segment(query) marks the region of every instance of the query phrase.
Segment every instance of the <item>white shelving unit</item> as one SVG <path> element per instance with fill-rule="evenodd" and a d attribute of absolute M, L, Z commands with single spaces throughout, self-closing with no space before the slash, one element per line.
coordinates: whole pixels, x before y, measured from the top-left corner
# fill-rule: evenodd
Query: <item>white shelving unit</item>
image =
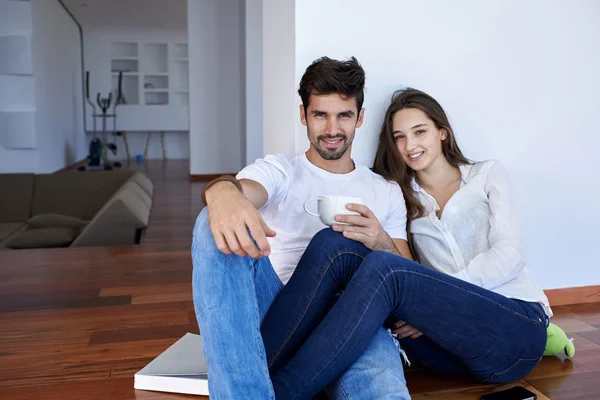
<path fill-rule="evenodd" d="M 113 90 L 117 90 L 119 72 L 123 71 L 123 93 L 127 105 L 149 105 L 153 106 L 164 105 L 187 106 L 189 102 L 188 44 L 184 43 L 147 43 L 125 42 L 112 42 L 111 47 L 111 60 L 110 60 Z"/>
<path fill-rule="evenodd" d="M 118 89 L 118 75 L 121 70 L 123 73 L 122 93 L 124 98 L 125 104 L 139 104 L 139 67 L 138 44 L 129 42 L 118 42 L 111 44 L 111 72 L 112 90 L 115 95 Z"/>
<path fill-rule="evenodd" d="M 168 44 L 146 43 L 143 45 L 144 51 L 144 68 L 146 73 L 168 73 L 168 56 L 167 52 Z"/>
<path fill-rule="evenodd" d="M 164 43 L 145 43 L 143 46 L 143 64 L 144 76 L 143 80 L 144 84 L 144 105 L 168 105 L 169 101 L 168 90 L 169 86 L 168 55 L 168 45 Z"/>
<path fill-rule="evenodd" d="M 188 43 L 170 42 L 131 42 L 124 41 L 110 43 L 110 63 L 113 97 L 117 94 L 119 72 L 123 71 L 123 83 L 122 88 L 125 104 L 119 105 L 119 126 L 126 130 L 150 130 L 150 126 L 155 130 L 187 130 L 189 100 Z"/>
<path fill-rule="evenodd" d="M 138 55 L 138 44 L 134 42 L 118 42 L 112 44 L 111 49 L 111 57 L 119 59 L 120 58 L 133 58 L 137 59 Z"/>
<path fill-rule="evenodd" d="M 188 45 L 182 43 L 178 44 L 173 44 L 171 54 L 172 54 L 171 61 L 173 81 L 172 99 L 174 104 L 182 106 L 188 106 L 189 102 L 189 82 L 188 49 Z"/>

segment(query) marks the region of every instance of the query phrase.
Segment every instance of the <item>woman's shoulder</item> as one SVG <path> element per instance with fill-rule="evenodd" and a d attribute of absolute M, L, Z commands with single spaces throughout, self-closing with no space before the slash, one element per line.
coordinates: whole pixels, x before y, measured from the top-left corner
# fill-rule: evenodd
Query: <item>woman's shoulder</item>
<path fill-rule="evenodd" d="M 487 177 L 491 174 L 494 175 L 500 173 L 504 175 L 506 174 L 506 169 L 500 160 L 490 159 L 489 160 L 479 161 L 468 164 L 461 166 L 462 169 L 465 169 L 469 179 L 478 176 L 483 176 Z"/>

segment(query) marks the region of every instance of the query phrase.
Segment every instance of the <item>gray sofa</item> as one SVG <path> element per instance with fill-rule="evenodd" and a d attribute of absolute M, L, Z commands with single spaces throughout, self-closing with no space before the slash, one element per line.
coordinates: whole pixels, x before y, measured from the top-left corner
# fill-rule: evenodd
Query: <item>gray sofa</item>
<path fill-rule="evenodd" d="M 102 246 L 136 244 L 140 242 L 142 233 L 148 224 L 153 200 L 153 184 L 146 176 L 139 172 L 115 171 L 101 171 L 99 172 L 66 172 L 51 174 L 0 174 L 0 250 L 8 250 L 37 248 Z"/>

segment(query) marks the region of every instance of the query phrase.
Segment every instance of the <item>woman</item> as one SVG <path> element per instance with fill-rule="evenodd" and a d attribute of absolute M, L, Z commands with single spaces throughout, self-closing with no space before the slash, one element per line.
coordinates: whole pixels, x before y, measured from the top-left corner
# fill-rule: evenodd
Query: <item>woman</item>
<path fill-rule="evenodd" d="M 437 371 L 494 383 L 516 380 L 528 373 L 541 359 L 546 343 L 546 328 L 552 313 L 546 297 L 526 267 L 519 223 L 505 170 L 498 161 L 471 163 L 461 153 L 445 113 L 436 100 L 419 90 L 407 89 L 395 93 L 384 119 L 373 171 L 400 183 L 406 202 L 412 250 L 418 262 L 386 252 L 373 252 L 352 238 L 357 228 L 346 225 L 336 225 L 319 233 L 309 246 L 320 247 L 321 260 L 301 260 L 294 274 L 267 314 L 261 328 L 277 399 L 311 397 L 342 373 L 364 351 L 380 325 L 393 329 L 405 349 L 424 364 Z M 353 223 L 352 217 L 341 216 L 339 221 Z"/>

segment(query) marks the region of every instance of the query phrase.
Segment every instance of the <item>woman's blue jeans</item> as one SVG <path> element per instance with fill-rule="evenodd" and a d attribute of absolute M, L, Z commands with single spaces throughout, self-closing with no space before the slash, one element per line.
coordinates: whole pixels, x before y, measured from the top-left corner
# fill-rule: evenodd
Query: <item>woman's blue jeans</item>
<path fill-rule="evenodd" d="M 324 229 L 313 238 L 289 282 L 270 307 L 260 327 L 277 400 L 310 398 L 339 376 L 365 349 L 382 325 L 390 328 L 396 320 L 402 320 L 424 333 L 420 338 L 400 340 L 402 347 L 424 364 L 441 373 L 458 375 L 492 383 L 512 381 L 523 377 L 539 362 L 545 349 L 548 319 L 541 305 L 508 298 L 406 259 L 386 252 L 372 252 L 360 243 L 347 239 L 331 229 Z"/>

